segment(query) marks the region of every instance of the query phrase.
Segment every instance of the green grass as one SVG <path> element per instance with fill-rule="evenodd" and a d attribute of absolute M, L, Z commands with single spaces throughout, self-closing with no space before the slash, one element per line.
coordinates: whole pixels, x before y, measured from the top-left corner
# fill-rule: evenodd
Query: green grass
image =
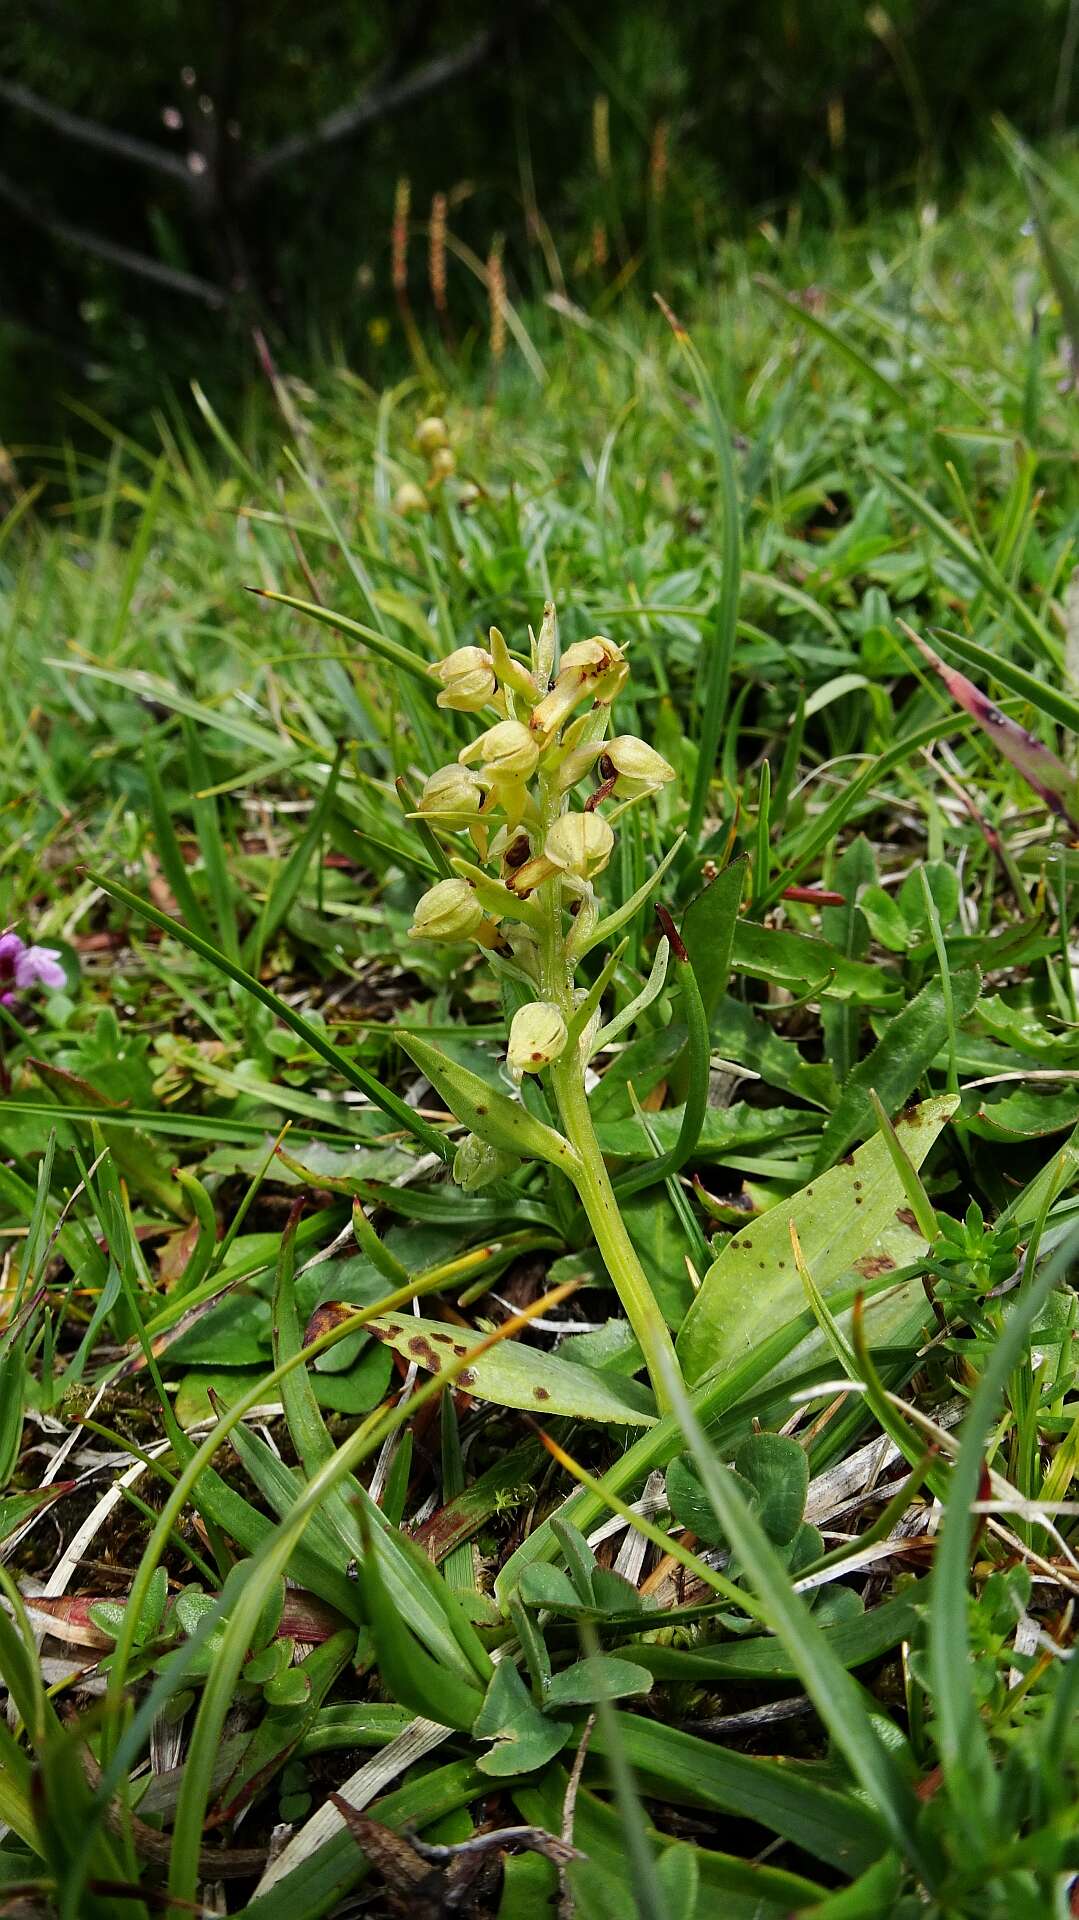
<path fill-rule="evenodd" d="M 64 1917 L 186 1912 L 222 1874 L 230 1911 L 265 1920 L 392 1909 L 422 1867 L 407 1834 L 451 1849 L 491 1827 L 539 1830 L 538 1851 L 493 1841 L 464 1909 L 512 1918 L 570 1901 L 578 1915 L 827 1915 L 1064 1913 L 1078 1862 L 1073 1598 L 1079 1592 L 1074 1257 L 1079 1137 L 1079 1033 L 1074 972 L 1077 482 L 1066 221 L 1079 181 L 1069 158 L 1037 162 L 1039 229 L 1012 179 L 985 175 L 952 211 L 828 234 L 772 226 L 669 294 L 678 320 L 633 300 L 525 307 L 497 368 L 477 342 L 383 394 L 331 366 L 291 397 L 299 431 L 257 394 L 239 423 L 170 399 L 153 446 L 84 416 L 70 448 L 20 450 L 1 545 L 0 925 L 59 953 L 67 983 L 0 1007 L 0 1547 L 3 1557 L 0 1888 Z M 413 816 L 424 779 L 499 716 L 439 709 L 426 665 L 499 629 L 518 660 L 555 601 L 562 647 L 604 633 L 630 662 L 611 730 L 649 742 L 676 776 L 618 818 L 613 855 L 576 923 L 549 877 L 519 909 L 457 822 Z M 417 900 L 453 871 L 540 940 L 544 959 L 410 935 Z M 523 1001 L 560 998 L 574 1048 L 593 1010 L 609 1030 L 583 1095 L 563 1055 L 514 1093 L 503 1066 L 508 1026 Z M 414 430 L 432 412 L 447 419 L 456 470 L 434 485 Z M 477 1853 L 422 1858 L 457 1898 Z M 272 1827 L 291 1825 L 290 1851 L 259 1890 Z M 451 1180 L 466 1129 L 488 1182 Z M 428 512 L 400 511 L 403 483 L 426 487 Z M 886 1436 L 884 1469 L 858 1451 Z"/>

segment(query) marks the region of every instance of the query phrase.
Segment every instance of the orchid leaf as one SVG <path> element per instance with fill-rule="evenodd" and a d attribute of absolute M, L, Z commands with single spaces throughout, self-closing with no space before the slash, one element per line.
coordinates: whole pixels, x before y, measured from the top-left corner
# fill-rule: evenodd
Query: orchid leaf
<path fill-rule="evenodd" d="M 679 1359 L 690 1383 L 731 1364 L 748 1353 L 762 1336 L 797 1314 L 804 1300 L 791 1249 L 790 1226 L 794 1222 L 810 1271 L 826 1296 L 861 1262 L 872 1259 L 878 1241 L 906 1200 L 888 1145 L 878 1136 L 857 1151 L 849 1163 L 835 1167 L 731 1237 L 705 1275 L 677 1340 Z M 954 1095 L 929 1099 L 900 1119 L 895 1132 L 913 1166 L 919 1167 L 958 1103 Z"/>
<path fill-rule="evenodd" d="M 522 1104 L 499 1092 L 473 1072 L 452 1059 L 417 1034 L 397 1032 L 398 1043 L 429 1080 L 456 1118 L 486 1143 L 504 1152 L 541 1159 L 571 1173 L 578 1160 L 575 1151 L 564 1138 L 531 1114 Z"/>
<path fill-rule="evenodd" d="M 651 1394 L 636 1382 L 511 1341 L 505 1341 L 483 1353 L 458 1376 L 457 1385 L 477 1399 L 538 1414 L 572 1416 L 640 1427 L 654 1424 L 656 1412 Z M 481 1337 L 466 1329 L 408 1315 L 390 1314 L 370 1321 L 365 1330 L 432 1374 L 439 1374 L 448 1363 L 465 1355 L 471 1346 L 481 1344 Z"/>

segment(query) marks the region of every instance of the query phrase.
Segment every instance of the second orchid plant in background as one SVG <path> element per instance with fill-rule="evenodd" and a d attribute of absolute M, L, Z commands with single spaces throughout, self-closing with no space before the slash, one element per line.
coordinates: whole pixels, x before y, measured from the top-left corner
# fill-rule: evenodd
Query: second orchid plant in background
<path fill-rule="evenodd" d="M 668 1403 L 667 1380 L 677 1369 L 671 1336 L 622 1218 L 589 1113 L 585 1076 L 591 1058 L 625 1032 L 662 990 L 671 953 L 685 961 L 674 927 L 667 925 L 649 977 L 636 997 L 604 1026 L 601 1007 L 623 949 L 610 943 L 655 890 L 675 849 L 630 900 L 604 916 L 595 884 L 611 860 L 618 818 L 675 777 L 669 764 L 642 739 L 609 734 L 612 704 L 629 678 L 626 658 L 610 640 L 598 636 L 570 645 L 558 662 L 555 608 L 549 605 L 527 661 L 511 653 L 498 629 L 491 629 L 489 649 L 465 646 L 434 665 L 440 707 L 493 716 L 491 724 L 461 750 L 456 763 L 430 773 L 417 808 L 424 824 L 449 841 L 448 873 L 417 902 L 412 937 L 479 944 L 529 995 L 509 1023 L 507 1062 L 511 1077 L 545 1076 L 560 1120 L 560 1132 L 414 1034 L 401 1042 L 470 1134 L 455 1156 L 454 1175 L 467 1188 L 504 1176 L 522 1159 L 546 1161 L 562 1170 L 574 1187 L 640 1347 L 660 1407 Z M 576 984 L 582 961 L 599 946 L 610 949 L 590 986 Z"/>

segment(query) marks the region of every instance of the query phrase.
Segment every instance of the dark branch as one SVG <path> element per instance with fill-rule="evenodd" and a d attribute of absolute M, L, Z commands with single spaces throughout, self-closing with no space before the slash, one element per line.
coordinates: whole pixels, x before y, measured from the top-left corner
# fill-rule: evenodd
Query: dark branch
<path fill-rule="evenodd" d="M 436 56 L 401 79 L 374 86 L 350 106 L 336 110 L 309 133 L 293 135 L 269 149 L 251 164 L 245 184 L 247 192 L 259 187 L 265 179 L 293 161 L 306 157 L 309 153 L 350 138 L 372 125 L 460 78 L 482 62 L 492 50 L 498 36 L 495 29 L 482 30 L 452 52 Z"/>
<path fill-rule="evenodd" d="M 189 187 L 197 184 L 184 159 L 150 143 L 71 113 L 46 101 L 19 83 L 0 79 L 0 99 L 42 121 L 63 136 L 181 180 Z"/>
<path fill-rule="evenodd" d="M 4 175 L 0 173 L 0 197 L 25 219 L 42 228 L 56 239 L 75 246 L 124 270 L 167 287 L 171 291 L 199 299 L 215 309 L 227 305 L 229 295 L 221 288 L 200 278 L 169 266 L 55 217 L 22 191 Z"/>

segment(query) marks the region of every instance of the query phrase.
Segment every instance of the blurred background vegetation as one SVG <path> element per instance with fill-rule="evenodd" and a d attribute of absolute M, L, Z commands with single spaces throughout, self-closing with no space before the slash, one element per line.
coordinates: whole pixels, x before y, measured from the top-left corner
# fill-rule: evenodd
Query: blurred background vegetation
<path fill-rule="evenodd" d="M 276 362 L 292 372 L 334 355 L 381 384 L 430 328 L 463 356 L 486 323 L 488 274 L 503 275 L 512 299 L 560 290 L 592 309 L 626 286 L 678 294 L 688 279 L 707 286 L 722 242 L 754 222 L 871 220 L 900 196 L 946 199 L 962 165 L 987 144 L 994 110 L 1034 137 L 1065 128 L 1074 102 L 1077 0 L 891 0 L 888 9 L 859 0 L 688 0 L 676 10 L 648 0 L 505 0 L 496 8 L 471 0 L 308 0 L 304 7 L 267 0 L 42 0 L 9 32 L 0 75 L 0 388 L 8 443 L 55 427 L 59 395 L 74 394 L 131 419 L 197 372 L 218 407 L 232 413 L 256 371 L 255 330 Z"/>

